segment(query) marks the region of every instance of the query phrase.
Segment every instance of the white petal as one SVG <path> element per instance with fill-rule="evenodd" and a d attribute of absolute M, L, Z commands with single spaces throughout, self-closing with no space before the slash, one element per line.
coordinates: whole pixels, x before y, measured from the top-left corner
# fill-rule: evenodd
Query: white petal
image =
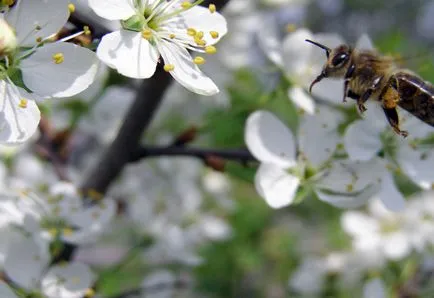
<path fill-rule="evenodd" d="M 211 45 L 217 43 L 227 32 L 227 25 L 226 20 L 221 14 L 217 12 L 211 13 L 207 8 L 199 6 L 195 6 L 180 14 L 179 16 L 182 28 L 193 28 L 197 31 L 201 31 L 205 33 L 203 38 L 207 43 L 207 45 Z M 209 33 L 210 31 L 214 31 L 218 32 L 218 38 L 214 39 Z"/>
<path fill-rule="evenodd" d="M 300 183 L 299 178 L 289 174 L 280 168 L 270 164 L 261 164 L 257 171 L 255 178 L 255 186 L 257 191 L 266 201 L 271 208 L 280 208 L 291 204 L 295 197 L 296 192 Z"/>
<path fill-rule="evenodd" d="M 291 101 L 298 107 L 302 109 L 304 111 L 309 114 L 314 114 L 315 112 L 315 103 L 313 99 L 303 88 L 299 87 L 293 87 L 288 90 L 288 96 Z"/>
<path fill-rule="evenodd" d="M 312 56 L 315 46 L 305 41 L 305 39 L 313 39 L 313 36 L 311 32 L 305 29 L 299 29 L 294 32 L 287 35 L 283 41 L 282 47 L 283 52 L 284 70 L 287 75 L 291 78 L 299 75 L 304 73 L 309 63 Z M 317 70 L 319 75 L 321 65 L 325 63 L 323 59 L 323 63 L 318 66 Z M 324 52 L 322 52 L 323 57 L 325 57 Z"/>
<path fill-rule="evenodd" d="M 267 111 L 261 110 L 251 113 L 246 122 L 244 137 L 247 146 L 250 152 L 261 162 L 274 164 L 284 168 L 293 167 L 296 163 L 296 150 L 295 141 L 292 132 L 273 114 Z"/>
<path fill-rule="evenodd" d="M 325 106 L 319 105 L 315 115 L 306 115 L 302 120 L 299 129 L 299 149 L 307 158 L 310 164 L 316 167 L 319 167 L 331 157 L 340 141 L 340 137 L 337 128 L 338 124 L 343 120 L 343 116 L 338 112 Z"/>
<path fill-rule="evenodd" d="M 376 197 L 381 200 L 387 209 L 394 212 L 400 212 L 404 210 L 406 206 L 406 201 L 403 195 L 397 188 L 394 181 L 393 177 L 389 171 L 385 171 L 385 172 L 382 178 L 381 187 L 380 191 Z"/>
<path fill-rule="evenodd" d="M 25 239 L 15 242 L 10 245 L 4 266 L 4 270 L 9 278 L 20 286 L 30 290 L 37 285 L 43 272 L 48 264 L 50 260 L 48 249 L 46 250 L 30 239 Z"/>
<path fill-rule="evenodd" d="M 406 257 L 411 253 L 410 237 L 403 232 L 399 231 L 385 236 L 383 249 L 386 257 L 392 260 L 401 260 Z"/>
<path fill-rule="evenodd" d="M 363 292 L 363 298 L 386 298 L 387 296 L 385 286 L 382 280 L 378 278 L 371 280 L 364 285 Z"/>
<path fill-rule="evenodd" d="M 257 31 L 258 46 L 261 48 L 265 55 L 267 55 L 268 59 L 277 65 L 278 67 L 283 68 L 282 45 L 277 26 L 271 22 L 266 26 L 265 26 L 260 30 Z"/>
<path fill-rule="evenodd" d="M 16 4 L 6 15 L 6 21 L 15 28 L 20 46 L 30 46 L 35 45 L 38 38 L 44 39 L 58 32 L 65 24 L 69 16 L 68 5 L 68 0 L 34 0 L 30 1 L 26 0 L 19 0 Z"/>
<path fill-rule="evenodd" d="M 94 11 L 98 15 L 106 19 L 111 20 L 125 20 L 130 17 L 136 14 L 136 12 L 132 3 L 134 1 L 124 0 L 89 0 L 89 5 Z"/>
<path fill-rule="evenodd" d="M 398 151 L 397 155 L 397 159 L 398 163 L 405 174 L 417 184 L 421 187 L 425 189 L 430 189 L 434 181 L 434 173 L 433 169 L 434 161 L 434 154 L 432 149 L 414 148 L 409 144 L 401 144 Z"/>
<path fill-rule="evenodd" d="M 5 102 L 0 101 L 1 105 L 0 116 L 0 143 L 11 145 L 23 143 L 29 139 L 35 132 L 38 126 L 40 119 L 40 112 L 32 96 L 23 89 L 14 86 L 3 81 L 0 81 L 0 96 Z M 25 108 L 20 107 L 20 99 L 27 99 L 27 107 Z"/>
<path fill-rule="evenodd" d="M 0 297 L 5 298 L 18 298 L 12 290 L 5 282 L 1 280 L 0 283 Z"/>
<path fill-rule="evenodd" d="M 350 159 L 355 160 L 369 160 L 375 156 L 376 156 L 382 147 L 382 143 L 380 139 L 380 133 L 372 129 L 372 128 L 367 121 L 357 120 L 349 125 L 346 130 L 344 136 L 344 145 Z"/>
<path fill-rule="evenodd" d="M 356 238 L 357 237 L 369 237 L 379 231 L 381 227 L 379 222 L 372 217 L 362 212 L 356 211 L 345 211 L 341 217 L 341 225 L 343 230 L 352 237 Z"/>
<path fill-rule="evenodd" d="M 337 161 L 332 164 L 331 168 L 326 170 L 325 175 L 317 181 L 315 189 L 319 199 L 341 208 L 352 208 L 361 206 L 365 203 L 376 193 L 380 190 L 381 177 L 385 170 L 383 164 L 377 160 L 372 160 L 368 162 Z"/>
<path fill-rule="evenodd" d="M 188 51 L 184 47 L 172 42 L 161 41 L 157 43 L 158 48 L 164 60 L 164 64 L 170 64 L 174 65 L 174 70 L 170 71 L 170 73 L 175 79 L 177 81 L 187 89 L 198 94 L 209 96 L 219 92 L 218 88 L 211 79 L 204 74 L 200 70 L 194 62 Z"/>
<path fill-rule="evenodd" d="M 335 104 L 342 105 L 343 103 L 343 86 L 344 82 L 342 79 L 328 78 L 322 80 L 313 87 L 312 91 L 312 95 L 313 95 L 321 99 L 323 99 Z M 311 76 L 307 82 L 306 81 L 303 87 L 308 88 L 314 79 L 320 72 L 316 72 L 315 76 Z M 351 105 L 353 102 L 348 102 L 347 104 Z"/>
<path fill-rule="evenodd" d="M 95 279 L 95 276 L 87 265 L 75 262 L 64 265 L 52 266 L 42 280 L 41 283 L 42 292 L 50 298 L 79 298 L 84 296 L 86 292 L 92 285 Z"/>
<path fill-rule="evenodd" d="M 93 81 L 97 72 L 99 62 L 95 54 L 91 51 L 85 48 L 69 43 L 59 42 L 46 45 L 37 49 L 34 54 L 22 61 L 21 68 L 25 85 L 31 90 L 43 97 L 65 97 L 72 96 L 86 89 Z M 63 54 L 64 61 L 58 64 L 54 63 L 53 56 L 57 54 Z"/>
<path fill-rule="evenodd" d="M 124 30 L 120 30 L 105 35 L 99 44 L 97 50 L 97 56 L 106 64 L 112 68 L 114 68 L 122 75 L 133 78 L 150 78 L 155 72 L 156 67 L 159 55 L 157 49 L 149 43 L 146 39 L 142 38 L 141 33 Z"/>

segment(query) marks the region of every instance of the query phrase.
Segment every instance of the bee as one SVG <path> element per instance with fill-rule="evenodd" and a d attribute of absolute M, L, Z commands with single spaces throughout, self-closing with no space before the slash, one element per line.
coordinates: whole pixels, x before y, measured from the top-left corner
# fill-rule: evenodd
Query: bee
<path fill-rule="evenodd" d="M 344 44 L 332 49 L 313 40 L 305 40 L 326 51 L 327 61 L 321 72 L 311 84 L 309 89 L 310 93 L 315 84 L 326 78 L 344 78 L 344 95 L 343 102 L 348 97 L 356 100 L 359 111 L 362 113 L 366 111 L 365 102 L 370 98 L 379 101 L 390 125 L 396 133 L 404 137 L 408 136 L 408 132 L 399 128 L 399 118 L 397 110 L 398 106 L 409 112 L 427 124 L 434 126 L 434 88 L 432 84 L 424 80 L 410 70 L 402 69 L 397 66 L 393 57 L 382 55 L 373 50 L 354 49 Z"/>

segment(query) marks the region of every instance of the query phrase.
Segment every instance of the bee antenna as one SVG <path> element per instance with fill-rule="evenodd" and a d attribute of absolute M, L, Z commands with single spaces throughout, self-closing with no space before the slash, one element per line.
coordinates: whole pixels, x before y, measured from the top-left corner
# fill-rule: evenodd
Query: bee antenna
<path fill-rule="evenodd" d="M 326 54 L 327 58 L 328 58 L 331 52 L 331 49 L 326 46 L 314 41 L 307 39 L 305 41 L 313 44 L 325 50 L 326 52 Z"/>

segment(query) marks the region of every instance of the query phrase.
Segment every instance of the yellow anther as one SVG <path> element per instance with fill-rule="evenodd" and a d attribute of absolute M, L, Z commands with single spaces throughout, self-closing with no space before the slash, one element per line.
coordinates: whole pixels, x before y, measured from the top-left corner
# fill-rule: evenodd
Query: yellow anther
<path fill-rule="evenodd" d="M 42 41 L 42 37 L 37 37 L 36 40 L 37 43 L 41 43 Z"/>
<path fill-rule="evenodd" d="M 347 184 L 346 187 L 347 192 L 353 192 L 354 189 L 354 185 L 352 184 Z"/>
<path fill-rule="evenodd" d="M 21 99 L 20 100 L 18 106 L 21 108 L 27 108 L 28 100 L 27 100 L 23 98 Z"/>
<path fill-rule="evenodd" d="M 62 234 L 66 236 L 68 236 L 72 235 L 74 231 L 72 230 L 74 229 L 68 228 L 63 228 L 62 230 Z"/>
<path fill-rule="evenodd" d="M 91 35 L 91 31 L 89 27 L 90 26 L 83 26 L 83 30 L 85 35 Z"/>
<path fill-rule="evenodd" d="M 215 54 L 217 51 L 216 47 L 212 46 L 206 46 L 205 48 L 205 52 L 208 54 Z"/>
<path fill-rule="evenodd" d="M 58 230 L 55 228 L 50 228 L 48 231 L 48 232 L 52 237 L 56 237 L 58 234 Z"/>
<path fill-rule="evenodd" d="M 169 72 L 174 70 L 175 68 L 176 67 L 172 64 L 165 64 L 164 67 L 163 67 L 166 72 Z"/>
<path fill-rule="evenodd" d="M 219 33 L 216 31 L 211 31 L 209 32 L 211 36 L 213 39 L 217 39 L 219 37 Z"/>
<path fill-rule="evenodd" d="M 195 35 L 196 38 L 203 39 L 204 36 L 204 32 L 202 31 L 198 31 Z"/>
<path fill-rule="evenodd" d="M 38 31 L 42 29 L 43 28 L 39 25 L 36 25 L 35 28 L 36 31 Z"/>
<path fill-rule="evenodd" d="M 175 34 L 171 33 L 169 36 L 170 39 L 173 39 L 177 36 Z"/>
<path fill-rule="evenodd" d="M 209 7 L 208 7 L 210 12 L 213 13 L 217 12 L 216 11 L 216 6 L 215 5 L 211 3 L 210 5 L 209 3 Z"/>
<path fill-rule="evenodd" d="M 183 9 L 187 9 L 191 7 L 192 5 L 189 1 L 186 1 L 182 2 L 181 6 Z"/>
<path fill-rule="evenodd" d="M 194 40 L 196 44 L 200 46 L 204 46 L 206 45 L 206 41 L 202 39 L 197 38 L 196 36 L 194 39 Z"/>
<path fill-rule="evenodd" d="M 203 57 L 199 56 L 198 56 L 194 58 L 193 61 L 196 65 L 201 65 L 205 63 L 206 61 Z"/>
<path fill-rule="evenodd" d="M 15 2 L 15 0 L 1 0 L 1 4 L 4 5 L 10 6 L 14 4 Z"/>
<path fill-rule="evenodd" d="M 68 9 L 70 13 L 74 13 L 76 9 L 74 4 L 73 3 L 69 3 L 68 5 Z"/>
<path fill-rule="evenodd" d="M 190 36 L 195 36 L 197 32 L 194 28 L 188 28 L 187 30 L 187 34 Z"/>
<path fill-rule="evenodd" d="M 62 64 L 60 63 L 64 62 L 64 55 L 61 53 L 57 53 L 53 55 L 52 58 L 55 64 Z"/>
<path fill-rule="evenodd" d="M 87 298 L 91 298 L 95 296 L 95 294 L 96 294 L 94 289 L 90 288 L 86 289 L 84 297 Z"/>
<path fill-rule="evenodd" d="M 294 32 L 297 28 L 295 24 L 287 24 L 286 26 L 286 30 L 289 34 L 290 33 Z"/>
<path fill-rule="evenodd" d="M 89 191 L 88 189 L 87 196 L 90 198 L 94 200 L 101 200 L 103 198 L 103 194 L 94 189 L 90 189 Z"/>
<path fill-rule="evenodd" d="M 142 32 L 142 37 L 147 40 L 150 40 L 152 37 L 152 32 L 151 30 L 147 28 L 148 29 L 144 29 Z"/>

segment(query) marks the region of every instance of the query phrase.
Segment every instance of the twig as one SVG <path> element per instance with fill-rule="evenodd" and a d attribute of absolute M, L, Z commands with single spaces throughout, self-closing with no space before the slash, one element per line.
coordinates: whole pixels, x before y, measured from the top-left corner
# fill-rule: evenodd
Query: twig
<path fill-rule="evenodd" d="M 239 161 L 243 163 L 256 160 L 247 149 L 208 149 L 204 148 L 184 147 L 177 147 L 171 146 L 167 147 L 153 146 L 147 146 L 145 147 L 141 147 L 131 154 L 130 162 L 135 162 L 144 158 L 149 158 L 165 156 L 166 157 L 185 156 L 196 157 L 205 160 L 209 157 L 212 156 L 218 157 L 223 159 Z"/>

